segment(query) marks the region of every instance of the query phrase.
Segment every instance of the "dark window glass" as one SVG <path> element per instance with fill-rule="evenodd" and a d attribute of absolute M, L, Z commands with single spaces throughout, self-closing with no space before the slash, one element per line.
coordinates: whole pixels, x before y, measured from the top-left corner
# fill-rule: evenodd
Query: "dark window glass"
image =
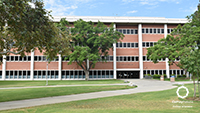
<path fill-rule="evenodd" d="M 146 71 L 144 69 L 143 74 L 146 75 Z"/>
<path fill-rule="evenodd" d="M 8 56 L 6 56 L 6 60 L 9 61 L 10 59 L 10 57 Z"/>
<path fill-rule="evenodd" d="M 19 71 L 19 75 L 22 75 L 22 71 Z"/>
<path fill-rule="evenodd" d="M 23 71 L 23 75 L 26 75 L 26 71 Z"/>
<path fill-rule="evenodd" d="M 152 29 L 150 29 L 150 33 L 152 33 Z"/>
<path fill-rule="evenodd" d="M 154 33 L 156 33 L 156 29 L 154 29 Z"/>
<path fill-rule="evenodd" d="M 106 71 L 106 75 L 109 75 L 109 71 Z"/>
<path fill-rule="evenodd" d="M 163 70 L 163 74 L 166 74 L 166 70 Z"/>
<path fill-rule="evenodd" d="M 164 33 L 164 29 L 161 29 L 161 33 Z"/>
<path fill-rule="evenodd" d="M 158 33 L 160 33 L 160 29 L 158 29 Z"/>
<path fill-rule="evenodd" d="M 126 47 L 126 43 L 123 43 L 123 47 Z"/>
<path fill-rule="evenodd" d="M 132 61 L 135 61 L 135 57 L 133 55 L 132 57 Z"/>
<path fill-rule="evenodd" d="M 37 71 L 34 71 L 34 75 L 37 75 Z"/>
<path fill-rule="evenodd" d="M 146 33 L 149 33 L 149 29 L 146 29 Z"/>
<path fill-rule="evenodd" d="M 134 34 L 134 30 L 131 30 L 131 34 Z"/>
<path fill-rule="evenodd" d="M 97 75 L 96 71 L 94 69 L 93 74 L 93 75 Z"/>
<path fill-rule="evenodd" d="M 130 30 L 128 28 L 127 30 L 127 34 L 130 34 Z"/>
<path fill-rule="evenodd" d="M 69 75 L 69 71 L 66 71 L 66 75 Z"/>
<path fill-rule="evenodd" d="M 55 74 L 54 71 L 51 71 L 51 75 L 54 75 Z"/>
<path fill-rule="evenodd" d="M 105 75 L 105 71 L 103 69 L 102 74 L 103 75 Z"/>
<path fill-rule="evenodd" d="M 146 61 L 146 57 L 144 55 L 143 57 L 143 61 Z"/>
<path fill-rule="evenodd" d="M 134 47 L 134 43 L 131 43 L 131 47 Z"/>
<path fill-rule="evenodd" d="M 153 46 L 153 42 L 150 42 L 150 46 Z"/>
<path fill-rule="evenodd" d="M 129 55 L 128 57 L 128 61 L 131 61 L 131 57 Z"/>
<path fill-rule="evenodd" d="M 142 43 L 143 47 L 145 47 L 145 42 Z"/>
<path fill-rule="evenodd" d="M 37 56 L 34 56 L 34 61 L 37 61 Z"/>
<path fill-rule="evenodd" d="M 138 57 L 134 57 L 136 58 L 136 62 L 137 61 L 140 59 Z"/>
<path fill-rule="evenodd" d="M 122 33 L 122 29 L 119 29 L 119 32 Z"/>
<path fill-rule="evenodd" d="M 123 29 L 123 34 L 126 34 L 126 29 Z"/>
<path fill-rule="evenodd" d="M 119 57 L 117 55 L 116 60 L 119 61 Z"/>
<path fill-rule="evenodd" d="M 127 47 L 130 47 L 130 43 L 127 43 Z"/>
<path fill-rule="evenodd" d="M 27 62 L 27 57 L 26 56 L 23 58 L 25 62 L 26 60 Z"/>
<path fill-rule="evenodd" d="M 110 61 L 113 61 L 113 56 L 110 56 Z"/>
<path fill-rule="evenodd" d="M 150 70 L 147 70 L 147 74 L 150 74 Z"/>
<path fill-rule="evenodd" d="M 158 74 L 158 70 L 155 70 L 155 74 Z"/>
<path fill-rule="evenodd" d="M 13 75 L 13 71 L 10 71 L 10 75 Z"/>
<path fill-rule="evenodd" d="M 135 43 L 135 47 L 138 47 L 138 43 Z"/>
<path fill-rule="evenodd" d="M 116 47 L 118 47 L 118 43 L 116 43 Z"/>
<path fill-rule="evenodd" d="M 6 71 L 6 75 L 9 75 L 9 71 Z"/>
<path fill-rule="evenodd" d="M 58 75 L 58 71 L 55 71 L 55 75 Z"/>
<path fill-rule="evenodd" d="M 20 56 L 15 56 L 15 61 L 18 61 L 18 57 Z"/>
<path fill-rule="evenodd" d="M 138 30 L 135 30 L 135 34 L 138 34 Z"/>
<path fill-rule="evenodd" d="M 28 61 L 31 61 L 31 56 L 28 56 Z"/>
<path fill-rule="evenodd" d="M 11 61 L 14 61 L 14 56 L 11 56 Z"/>
<path fill-rule="evenodd" d="M 20 55 L 19 57 L 19 61 L 22 61 L 22 57 Z"/>
<path fill-rule="evenodd" d="M 120 47 L 122 47 L 122 43 L 120 43 Z"/>
<path fill-rule="evenodd" d="M 144 31 L 146 30 L 142 29 L 142 33 L 144 33 Z"/>
<path fill-rule="evenodd" d="M 124 60 L 122 61 L 127 61 L 126 55 L 125 57 L 124 55 Z"/>
<path fill-rule="evenodd" d="M 172 74 L 172 70 L 170 70 L 170 74 Z"/>
<path fill-rule="evenodd" d="M 151 75 L 154 75 L 154 70 L 151 70 Z"/>
<path fill-rule="evenodd" d="M 163 75 L 162 70 L 159 70 L 159 74 L 162 75 Z"/>
<path fill-rule="evenodd" d="M 123 57 L 120 56 L 120 61 L 123 61 Z"/>
<path fill-rule="evenodd" d="M 149 42 L 146 42 L 146 47 L 149 47 Z"/>
<path fill-rule="evenodd" d="M 167 33 L 170 33 L 170 29 L 167 29 Z"/>
<path fill-rule="evenodd" d="M 38 75 L 41 75 L 41 71 L 38 71 Z"/>
<path fill-rule="evenodd" d="M 42 61 L 42 56 L 38 56 L 38 60 L 41 61 Z"/>

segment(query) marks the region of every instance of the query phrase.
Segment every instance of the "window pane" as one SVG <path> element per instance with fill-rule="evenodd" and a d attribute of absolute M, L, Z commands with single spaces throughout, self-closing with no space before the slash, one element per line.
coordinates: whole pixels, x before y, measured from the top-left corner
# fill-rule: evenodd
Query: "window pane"
<path fill-rule="evenodd" d="M 142 33 L 144 33 L 144 31 L 146 30 L 142 29 Z"/>
<path fill-rule="evenodd" d="M 135 43 L 135 47 L 138 47 L 138 43 Z"/>
<path fill-rule="evenodd" d="M 142 43 L 143 47 L 145 47 L 145 42 Z"/>
<path fill-rule="evenodd" d="M 150 42 L 150 46 L 153 46 L 153 42 Z"/>
<path fill-rule="evenodd" d="M 135 34 L 138 34 L 138 30 L 135 30 Z"/>
<path fill-rule="evenodd" d="M 139 57 L 134 57 L 136 58 L 136 61 L 140 60 L 137 58 Z"/>
<path fill-rule="evenodd" d="M 161 33 L 164 33 L 164 29 L 161 29 Z"/>
<path fill-rule="evenodd" d="M 160 33 L 160 29 L 158 29 L 158 33 Z"/>
<path fill-rule="evenodd" d="M 120 47 L 122 47 L 122 43 L 120 43 Z"/>
<path fill-rule="evenodd" d="M 146 42 L 146 47 L 149 47 L 149 42 Z"/>
<path fill-rule="evenodd" d="M 123 47 L 126 47 L 126 43 L 123 43 Z"/>
<path fill-rule="evenodd" d="M 131 47 L 134 47 L 134 43 L 131 43 Z"/>
<path fill-rule="evenodd" d="M 130 30 L 128 28 L 127 30 L 127 34 L 130 34 Z"/>
<path fill-rule="evenodd" d="M 123 29 L 123 34 L 126 34 L 126 29 Z"/>
<path fill-rule="evenodd" d="M 154 29 L 154 33 L 156 33 L 156 29 Z"/>
<path fill-rule="evenodd" d="M 134 30 L 131 30 L 131 34 L 134 34 Z"/>
<path fill-rule="evenodd" d="M 146 28 L 146 33 L 149 33 L 149 29 Z"/>
<path fill-rule="evenodd" d="M 127 47 L 130 47 L 130 43 L 127 43 Z"/>
<path fill-rule="evenodd" d="M 152 29 L 150 29 L 150 33 L 152 33 Z"/>

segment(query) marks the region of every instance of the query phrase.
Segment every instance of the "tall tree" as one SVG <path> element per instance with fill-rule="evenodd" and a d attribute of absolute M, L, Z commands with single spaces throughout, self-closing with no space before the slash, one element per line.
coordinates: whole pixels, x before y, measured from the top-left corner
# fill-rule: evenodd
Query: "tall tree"
<path fill-rule="evenodd" d="M 54 24 L 51 20 L 52 20 L 50 13 L 50 12 L 44 9 L 44 5 L 42 1 L 43 0 L 0 0 L 0 38 L 1 36 L 0 45 L 0 57 L 2 57 L 2 55 L 9 55 L 10 53 L 15 54 L 19 54 L 23 56 L 27 53 L 28 53 L 37 48 L 41 51 L 44 50 L 52 59 L 56 54 L 57 56 L 56 52 L 52 52 L 53 49 L 57 48 L 56 43 L 54 43 L 61 39 L 56 39 L 63 36 L 58 32 L 59 30 Z"/>
<path fill-rule="evenodd" d="M 113 49 L 113 43 L 115 43 L 117 42 L 124 37 L 124 35 L 114 30 L 113 24 L 110 25 L 110 27 L 108 27 L 101 22 L 97 22 L 95 25 L 93 22 L 86 22 L 81 19 L 74 22 L 74 28 L 71 28 L 71 36 L 72 34 L 70 49 L 71 47 L 71 52 L 68 56 L 69 60 L 69 63 L 67 64 L 72 64 L 72 62 L 76 62 L 83 70 L 86 76 L 85 77 L 86 80 L 90 79 L 89 78 L 89 72 L 91 68 L 94 68 L 96 63 L 100 61 L 105 62 L 106 62 L 105 56 L 106 57 L 108 56 L 108 52 L 112 47 Z M 62 23 L 66 23 L 66 20 L 62 19 L 61 21 Z"/>
<path fill-rule="evenodd" d="M 159 40 L 155 46 L 153 47 L 148 48 L 148 52 L 147 55 L 149 59 L 153 60 L 154 63 L 158 63 L 158 59 L 164 58 L 162 59 L 169 58 L 169 65 L 175 64 L 176 65 L 181 68 L 186 70 L 186 71 L 191 73 L 193 74 L 194 88 L 194 97 L 196 97 L 195 79 L 195 75 L 197 77 L 199 77 L 198 72 L 198 70 L 196 66 L 199 66 L 200 65 L 198 59 L 200 58 L 199 53 L 200 52 L 199 49 L 200 45 L 198 44 L 200 41 L 200 10 L 199 10 L 189 16 L 187 16 L 189 22 L 183 25 L 178 25 L 177 28 L 173 29 L 173 32 L 165 38 Z M 176 62 L 175 60 L 180 58 L 180 62 Z"/>

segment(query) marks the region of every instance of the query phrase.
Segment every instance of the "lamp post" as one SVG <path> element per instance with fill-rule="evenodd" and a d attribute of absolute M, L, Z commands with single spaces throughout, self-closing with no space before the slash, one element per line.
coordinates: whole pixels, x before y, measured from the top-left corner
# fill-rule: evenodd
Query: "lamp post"
<path fill-rule="evenodd" d="M 45 60 L 47 60 L 46 71 L 46 87 L 48 84 L 48 59 Z"/>

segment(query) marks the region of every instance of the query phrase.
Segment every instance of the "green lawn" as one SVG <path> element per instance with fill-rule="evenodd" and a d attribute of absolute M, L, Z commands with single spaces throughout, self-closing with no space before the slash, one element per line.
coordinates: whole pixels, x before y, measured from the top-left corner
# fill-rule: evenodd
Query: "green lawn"
<path fill-rule="evenodd" d="M 164 91 L 152 92 L 142 93 L 127 95 L 118 96 L 103 98 L 94 99 L 77 101 L 64 103 L 54 104 L 50 105 L 46 105 L 35 107 L 31 107 L 27 108 L 4 111 L 1 112 L 8 113 L 28 113 L 26 112 L 35 113 L 131 113 L 135 112 L 150 113 L 199 113 L 200 111 L 200 102 L 188 103 L 181 104 L 179 103 L 171 103 L 174 101 L 186 101 L 177 97 L 176 92 L 177 88 L 173 89 Z M 190 85 L 185 85 L 189 90 L 190 91 L 189 96 L 193 96 L 192 89 L 193 85 L 188 84 Z M 177 108 L 172 106 L 192 106 L 192 108 Z M 180 90 L 180 95 L 185 95 L 185 90 Z"/>
<path fill-rule="evenodd" d="M 174 81 L 190 81 L 190 79 L 191 78 L 179 77 L 174 79 L 176 80 Z M 170 81 L 170 78 L 164 78 L 165 81 Z M 152 79 L 160 80 L 160 78 L 154 78 Z M 194 79 L 191 80 L 192 82 L 193 80 Z M 195 79 L 196 81 L 198 80 L 196 79 Z"/>
<path fill-rule="evenodd" d="M 16 89 L 6 89 L 0 90 L 0 102 L 8 101 L 19 100 L 29 99 L 45 97 L 59 96 L 64 95 L 78 94 L 83 93 L 96 92 L 100 91 L 117 90 L 124 89 L 135 88 L 133 87 L 127 86 L 123 85 L 123 86 L 116 85 L 114 86 L 82 86 L 64 87 L 59 87 L 41 88 L 34 88 Z"/>
<path fill-rule="evenodd" d="M 87 81 L 83 80 L 50 80 L 48 81 L 48 85 L 68 85 L 83 84 L 110 84 L 119 83 L 123 83 L 123 81 L 121 80 L 116 80 L 112 79 L 114 80 L 91 80 Z M 9 87 L 17 87 L 32 86 L 42 86 L 46 85 L 46 81 L 42 80 L 44 81 L 0 81 L 0 88 Z"/>

